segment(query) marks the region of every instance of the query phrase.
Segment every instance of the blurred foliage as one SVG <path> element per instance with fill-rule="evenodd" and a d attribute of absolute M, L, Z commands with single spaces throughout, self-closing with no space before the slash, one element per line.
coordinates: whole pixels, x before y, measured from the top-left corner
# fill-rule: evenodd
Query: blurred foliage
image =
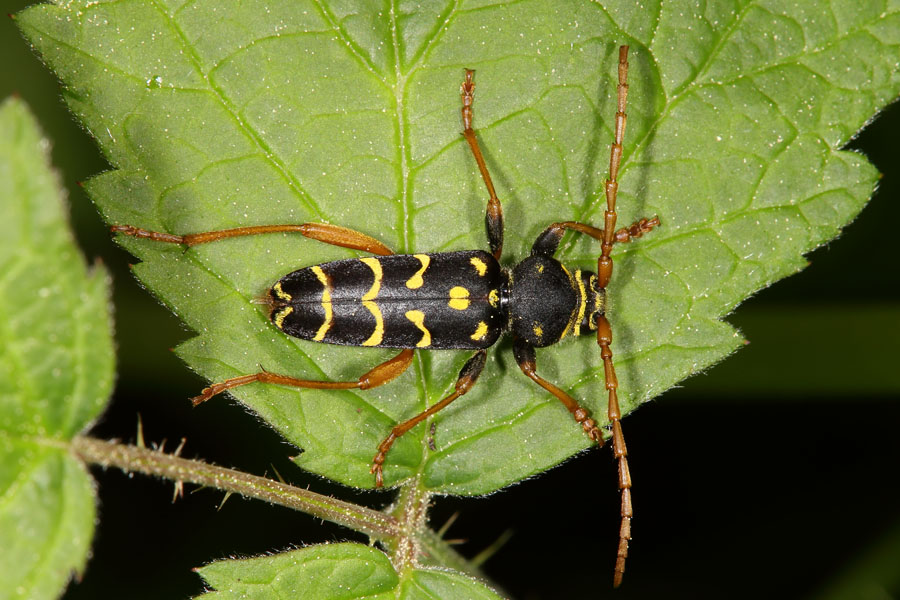
<path fill-rule="evenodd" d="M 0 543 L 5 557 L 0 563 L 0 598 L 56 599 L 72 577 L 82 573 L 89 554 L 95 524 L 95 489 L 82 464 L 66 450 L 66 443 L 90 425 L 104 409 L 113 387 L 114 363 L 109 305 L 109 280 L 103 266 L 87 269 L 68 228 L 58 180 L 49 165 L 46 141 L 24 102 L 10 97 L 0 102 L 0 277 L 0 414 Z"/>

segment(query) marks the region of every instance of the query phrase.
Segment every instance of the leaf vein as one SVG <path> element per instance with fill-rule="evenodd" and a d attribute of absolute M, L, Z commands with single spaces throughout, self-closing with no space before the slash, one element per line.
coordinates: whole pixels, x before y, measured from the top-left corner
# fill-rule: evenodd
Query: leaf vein
<path fill-rule="evenodd" d="M 259 147 L 266 159 L 281 175 L 293 193 L 315 213 L 323 218 L 321 210 L 286 166 L 284 162 L 265 142 L 265 137 L 245 120 L 241 118 L 240 112 L 236 109 L 225 90 L 216 84 L 208 73 L 203 72 L 201 61 L 193 45 L 189 43 L 183 31 L 173 18 L 164 11 L 160 5 L 160 0 L 151 0 L 152 4 L 165 19 L 166 24 L 179 42 L 186 55 L 193 65 L 196 72 L 207 82 L 210 90 L 223 108 L 234 120 L 240 130 L 244 133 Z"/>
<path fill-rule="evenodd" d="M 346 46 L 363 67 L 374 75 L 387 87 L 388 85 L 386 74 L 380 72 L 371 60 L 339 23 L 333 13 L 323 4 L 322 0 L 313 0 L 323 18 L 331 25 L 333 30 L 338 37 Z"/>

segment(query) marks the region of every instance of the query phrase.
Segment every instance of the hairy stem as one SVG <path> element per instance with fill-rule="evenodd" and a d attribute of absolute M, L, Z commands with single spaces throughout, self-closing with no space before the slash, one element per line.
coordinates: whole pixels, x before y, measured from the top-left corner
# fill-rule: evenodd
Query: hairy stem
<path fill-rule="evenodd" d="M 113 466 L 129 472 L 137 472 L 161 477 L 178 482 L 189 482 L 231 492 L 295 509 L 329 521 L 343 525 L 382 541 L 394 540 L 401 532 L 397 519 L 387 514 L 262 477 L 257 476 L 191 459 L 187 459 L 155 450 L 86 437 L 75 437 L 71 444 L 71 448 L 77 456 L 86 462 L 106 467 Z"/>
<path fill-rule="evenodd" d="M 395 560 L 400 557 L 401 568 L 409 568 L 418 562 L 415 557 L 420 554 L 424 564 L 454 569 L 480 579 L 485 579 L 483 574 L 426 526 L 425 518 L 430 496 L 417 485 L 418 479 L 402 487 L 398 504 L 394 508 L 400 517 L 360 506 L 269 479 L 209 464 L 199 460 L 189 459 L 147 448 L 142 445 L 129 445 L 87 437 L 75 437 L 69 446 L 70 450 L 84 462 L 105 467 L 117 467 L 126 471 L 152 475 L 175 481 L 177 485 L 188 482 L 230 492 L 284 506 L 342 525 L 370 536 L 395 549 Z"/>

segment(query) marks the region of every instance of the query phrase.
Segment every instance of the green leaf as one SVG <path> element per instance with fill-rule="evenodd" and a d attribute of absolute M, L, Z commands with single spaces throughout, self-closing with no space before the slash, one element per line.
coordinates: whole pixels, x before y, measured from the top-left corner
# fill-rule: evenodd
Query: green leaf
<path fill-rule="evenodd" d="M 114 367 L 107 273 L 101 268 L 87 269 L 68 230 L 59 181 L 49 167 L 48 142 L 42 138 L 34 120 L 21 101 L 8 100 L 0 104 L 0 256 L 0 549 L 0 598 L 57 598 L 73 573 L 83 571 L 91 541 L 95 517 L 93 484 L 81 463 L 67 452 L 67 442 L 99 415 L 111 391 Z"/>
<path fill-rule="evenodd" d="M 413 569 L 402 577 L 396 573 L 389 559 L 381 552 L 365 545 L 350 543 L 340 543 L 315 546 L 276 555 L 242 560 L 229 560 L 210 564 L 198 570 L 202 577 L 216 590 L 201 596 L 206 600 L 303 598 L 314 598 L 321 600 L 381 599 L 404 600 L 439 598 L 465 598 L 475 600 L 496 600 L 501 598 L 484 585 L 451 572 L 421 569 Z"/>
<path fill-rule="evenodd" d="M 477 69 L 475 123 L 505 209 L 507 266 L 526 256 L 535 237 L 550 221 L 576 220 L 600 223 L 615 102 L 616 47 L 631 44 L 628 117 L 618 205 L 620 224 L 657 213 L 664 225 L 645 238 L 616 249 L 609 310 L 623 411 L 631 410 L 740 347 L 741 335 L 721 319 L 748 295 L 804 267 L 803 254 L 833 237 L 863 207 L 878 175 L 862 156 L 838 149 L 898 92 L 900 20 L 896 3 L 871 0 L 709 2 L 608 2 L 529 0 L 514 2 L 242 2 L 224 9 L 217 1 L 76 1 L 34 7 L 18 17 L 25 33 L 64 81 L 68 103 L 98 140 L 115 168 L 87 186 L 108 222 L 182 233 L 256 224 L 326 220 L 374 235 L 399 252 L 485 248 L 483 185 L 460 131 L 458 90 L 464 66 Z M 328 346 L 288 338 L 269 325 L 264 308 L 252 302 L 280 277 L 296 268 L 355 254 L 296 236 L 268 235 L 185 249 L 141 240 L 121 240 L 142 261 L 135 273 L 199 335 L 178 348 L 179 355 L 211 381 L 266 369 L 305 378 L 354 380 L 391 352 Z M 434 418 L 436 451 L 429 450 L 425 425 L 402 437 L 388 455 L 384 474 L 389 485 L 419 473 L 421 486 L 435 492 L 483 494 L 553 466 L 589 444 L 564 407 L 520 374 L 506 341 L 493 351 L 478 386 Z M 390 385 L 364 392 L 321 392 L 251 384 L 233 394 L 301 449 L 300 466 L 347 484 L 371 487 L 369 467 L 376 446 L 396 422 L 411 417 L 450 392 L 467 353 L 422 352 L 408 372 Z M 597 344 L 589 336 L 538 353 L 539 373 L 572 393 L 604 422 L 606 396 Z M 592 269 L 600 250 L 592 240 L 567 238 L 558 256 L 571 265 Z"/>

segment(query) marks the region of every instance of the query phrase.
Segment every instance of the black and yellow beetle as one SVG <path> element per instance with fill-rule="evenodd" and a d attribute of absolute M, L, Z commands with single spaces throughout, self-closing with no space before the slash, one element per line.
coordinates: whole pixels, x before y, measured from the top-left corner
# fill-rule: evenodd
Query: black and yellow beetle
<path fill-rule="evenodd" d="M 472 127 L 474 89 L 473 72 L 467 69 L 461 89 L 463 131 L 489 193 L 486 221 L 490 252 L 478 250 L 397 255 L 373 237 L 352 230 L 324 223 L 258 226 L 183 235 L 154 232 L 127 225 L 113 226 L 112 231 L 136 237 L 191 246 L 232 237 L 291 231 L 319 241 L 377 255 L 365 258 L 340 260 L 303 268 L 282 277 L 268 292 L 267 300 L 273 325 L 293 337 L 331 344 L 402 349 L 398 355 L 368 371 L 356 381 L 312 381 L 263 371 L 213 384 L 194 400 L 195 405 L 231 388 L 257 382 L 318 389 L 368 389 L 390 382 L 410 367 L 415 349 L 452 349 L 476 351 L 461 370 L 454 392 L 418 415 L 396 426 L 378 446 L 371 470 L 380 488 L 385 457 L 395 440 L 472 388 L 486 364 L 486 350 L 507 332 L 513 335 L 515 360 L 524 373 L 563 403 L 591 439 L 602 446 L 603 436 L 594 419 L 571 396 L 537 374 L 535 348 L 552 345 L 567 337 L 595 331 L 604 365 L 613 452 L 619 464 L 619 485 L 622 496 L 620 540 L 615 572 L 615 586 L 621 582 L 630 535 L 631 487 L 617 396 L 617 384 L 610 346 L 612 337 L 610 324 L 604 314 L 606 289 L 612 273 L 611 251 L 615 243 L 627 242 L 659 225 L 659 218 L 644 219 L 617 231 L 615 207 L 626 117 L 628 46 L 621 46 L 619 56 L 615 138 L 611 148 L 609 177 L 605 183 L 607 206 L 602 229 L 578 222 L 554 222 L 537 237 L 530 256 L 509 270 L 500 265 L 503 237 L 503 213 Z M 568 269 L 553 257 L 566 229 L 583 233 L 601 242 L 597 273 Z"/>

